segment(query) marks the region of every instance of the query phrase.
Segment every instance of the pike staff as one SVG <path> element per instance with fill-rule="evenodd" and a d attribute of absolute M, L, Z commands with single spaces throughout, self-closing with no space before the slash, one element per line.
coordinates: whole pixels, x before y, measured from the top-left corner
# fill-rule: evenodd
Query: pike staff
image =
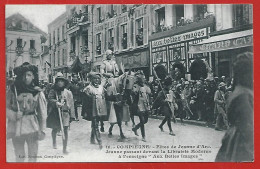
<path fill-rule="evenodd" d="M 167 97 L 164 91 L 161 83 L 154 68 L 155 67 L 152 68 L 153 70 L 154 75 L 160 86 L 162 90 L 162 92 L 165 98 L 167 98 Z M 174 123 L 176 123 L 177 122 L 174 114 L 174 109 L 173 111 L 172 107 L 168 101 L 167 102 L 167 103 L 171 111 Z"/>

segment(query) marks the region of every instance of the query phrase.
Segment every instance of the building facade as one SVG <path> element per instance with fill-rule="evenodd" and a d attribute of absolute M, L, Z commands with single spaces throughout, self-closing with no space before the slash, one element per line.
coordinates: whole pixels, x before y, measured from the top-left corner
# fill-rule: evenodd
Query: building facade
<path fill-rule="evenodd" d="M 44 75 L 45 76 L 41 66 L 42 64 L 41 56 L 44 52 L 42 49 L 42 44 L 47 40 L 47 34 L 36 27 L 28 20 L 20 14 L 18 13 L 13 15 L 12 15 L 6 19 L 6 35 L 5 39 L 6 43 L 6 72 L 9 77 L 13 76 L 13 68 L 19 66 L 25 62 L 28 62 L 37 66 L 39 70 L 39 80 L 43 80 Z"/>
<path fill-rule="evenodd" d="M 252 51 L 252 26 L 253 22 L 252 15 L 252 5 L 246 4 L 202 4 L 198 5 L 187 4 L 183 5 L 155 5 L 152 16 L 155 33 L 149 37 L 150 53 L 150 74 L 152 77 L 152 69 L 158 64 L 164 64 L 166 67 L 168 72 L 171 73 L 178 69 L 182 73 L 183 77 L 190 79 L 195 79 L 206 78 L 210 76 L 221 76 L 232 77 L 232 61 L 237 54 L 244 51 Z M 202 50 L 198 47 L 204 43 L 217 42 L 218 45 L 224 43 L 223 40 L 227 40 L 228 36 L 231 39 L 245 37 L 249 36 L 248 42 L 244 42 L 246 45 L 234 45 L 227 50 L 223 49 L 215 50 Z M 197 50 L 195 50 L 195 46 L 197 46 Z"/>
<path fill-rule="evenodd" d="M 67 5 L 66 17 L 67 51 L 67 66 L 76 72 L 89 71 L 88 61 L 92 62 L 91 67 L 98 71 L 102 62 L 105 58 L 105 51 L 108 49 L 112 50 L 118 65 L 123 64 L 126 69 L 143 70 L 146 76 L 152 78 L 153 74 L 153 68 L 162 63 L 166 68 L 167 72 L 173 75 L 177 68 L 185 78 L 194 79 L 205 78 L 209 76 L 223 76 L 232 77 L 232 61 L 235 55 L 241 51 L 237 46 L 231 49 L 231 51 L 226 50 L 216 51 L 207 51 L 195 50 L 196 44 L 200 45 L 209 41 L 214 41 L 213 36 L 216 41 L 221 41 L 220 37 L 228 37 L 233 36 L 238 38 L 249 33 L 252 38 L 252 5 L 246 4 L 199 4 L 195 5 L 191 4 L 165 4 L 147 5 L 143 4 L 139 5 L 109 4 L 105 5 L 99 4 L 94 5 Z M 248 44 L 243 46 L 243 51 L 252 51 L 252 43 L 248 42 Z"/>
<path fill-rule="evenodd" d="M 51 73 L 50 76 L 54 76 L 57 72 L 62 72 L 67 78 L 68 68 L 68 57 L 67 39 L 68 41 L 66 30 L 67 32 L 67 23 L 66 19 L 67 15 L 66 12 L 65 12 L 53 21 L 48 25 L 48 34 L 49 52 L 50 64 L 46 64 L 47 68 L 49 65 L 51 69 Z"/>

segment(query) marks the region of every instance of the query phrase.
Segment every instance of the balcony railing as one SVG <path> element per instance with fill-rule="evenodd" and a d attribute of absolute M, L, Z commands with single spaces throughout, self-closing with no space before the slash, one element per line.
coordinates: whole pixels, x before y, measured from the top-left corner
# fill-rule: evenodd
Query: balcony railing
<path fill-rule="evenodd" d="M 23 52 L 23 47 L 21 46 L 17 46 L 15 50 L 18 56 L 20 56 L 24 51 Z"/>
<path fill-rule="evenodd" d="M 73 16 L 69 19 L 67 21 L 68 28 L 70 28 L 76 25 L 81 25 L 89 23 L 90 19 L 89 14 L 87 13 L 83 13 L 81 17 L 77 17 Z"/>
<path fill-rule="evenodd" d="M 162 32 L 170 30 L 174 30 L 174 29 L 188 25 L 192 25 L 193 23 L 197 23 L 210 18 L 212 18 L 215 16 L 212 14 L 208 14 L 204 17 L 196 17 L 192 20 L 193 19 L 189 19 L 182 17 L 178 20 L 176 26 L 166 26 L 162 25 L 158 26 L 155 28 L 155 32 L 152 33 L 152 34 L 160 32 Z"/>

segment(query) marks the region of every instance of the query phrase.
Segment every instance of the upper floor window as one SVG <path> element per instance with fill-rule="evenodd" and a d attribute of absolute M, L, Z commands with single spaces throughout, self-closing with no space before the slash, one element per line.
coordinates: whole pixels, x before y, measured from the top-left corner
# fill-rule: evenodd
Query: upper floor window
<path fill-rule="evenodd" d="M 198 5 L 194 5 L 194 15 L 195 21 L 198 20 L 196 21 L 206 18 L 207 10 L 207 4 L 202 4 Z"/>
<path fill-rule="evenodd" d="M 101 33 L 100 33 L 96 35 L 96 49 L 97 55 L 100 55 L 101 53 Z"/>
<path fill-rule="evenodd" d="M 128 12 L 127 11 L 127 4 L 126 6 L 125 4 L 121 6 L 122 13 Z"/>
<path fill-rule="evenodd" d="M 127 49 L 127 24 L 125 24 L 121 26 L 121 30 L 122 40 L 122 47 L 123 49 Z"/>
<path fill-rule="evenodd" d="M 20 38 L 18 38 L 17 41 L 17 47 L 22 47 L 22 41 L 24 41 Z"/>
<path fill-rule="evenodd" d="M 65 31 L 65 26 L 63 25 L 62 27 L 61 40 L 65 39 L 65 33 L 64 35 Z"/>
<path fill-rule="evenodd" d="M 253 17 L 251 16 L 250 15 L 250 5 L 248 4 L 234 4 L 233 7 L 233 26 L 235 27 L 248 24 L 250 23 L 250 17 Z"/>
<path fill-rule="evenodd" d="M 176 25 L 178 25 L 178 22 L 181 22 L 181 19 L 184 19 L 184 5 L 175 5 L 176 13 Z"/>
<path fill-rule="evenodd" d="M 139 19 L 136 21 L 136 42 L 138 46 L 143 45 L 143 18 Z"/>
<path fill-rule="evenodd" d="M 97 9 L 97 13 L 98 23 L 101 23 L 102 22 L 101 13 L 101 7 L 98 7 Z"/>
<path fill-rule="evenodd" d="M 162 31 L 165 26 L 165 7 L 161 8 L 157 10 L 156 11 L 157 24 L 155 25 L 157 25 L 157 29 L 158 31 Z"/>
<path fill-rule="evenodd" d="M 30 49 L 35 49 L 35 40 L 30 40 Z"/>
<path fill-rule="evenodd" d="M 109 29 L 108 32 L 108 49 L 112 50 L 113 52 L 114 48 L 114 29 L 112 28 L 113 29 Z"/>
<path fill-rule="evenodd" d="M 53 45 L 55 45 L 55 31 L 53 31 Z"/>
<path fill-rule="evenodd" d="M 59 44 L 60 41 L 60 29 L 58 27 L 57 32 L 57 40 Z"/>

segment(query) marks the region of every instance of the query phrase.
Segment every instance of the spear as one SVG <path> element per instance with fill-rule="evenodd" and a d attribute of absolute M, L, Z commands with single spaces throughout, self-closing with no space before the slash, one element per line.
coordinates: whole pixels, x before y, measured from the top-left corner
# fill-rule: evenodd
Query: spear
<path fill-rule="evenodd" d="M 161 90 L 165 98 L 167 98 L 167 97 L 164 91 L 161 83 L 154 68 L 155 67 L 152 68 L 153 70 L 154 75 L 160 86 L 162 90 Z M 172 107 L 168 101 L 167 102 L 167 103 L 172 113 L 174 122 L 176 123 L 177 122 L 174 114 L 174 109 L 173 111 Z"/>

